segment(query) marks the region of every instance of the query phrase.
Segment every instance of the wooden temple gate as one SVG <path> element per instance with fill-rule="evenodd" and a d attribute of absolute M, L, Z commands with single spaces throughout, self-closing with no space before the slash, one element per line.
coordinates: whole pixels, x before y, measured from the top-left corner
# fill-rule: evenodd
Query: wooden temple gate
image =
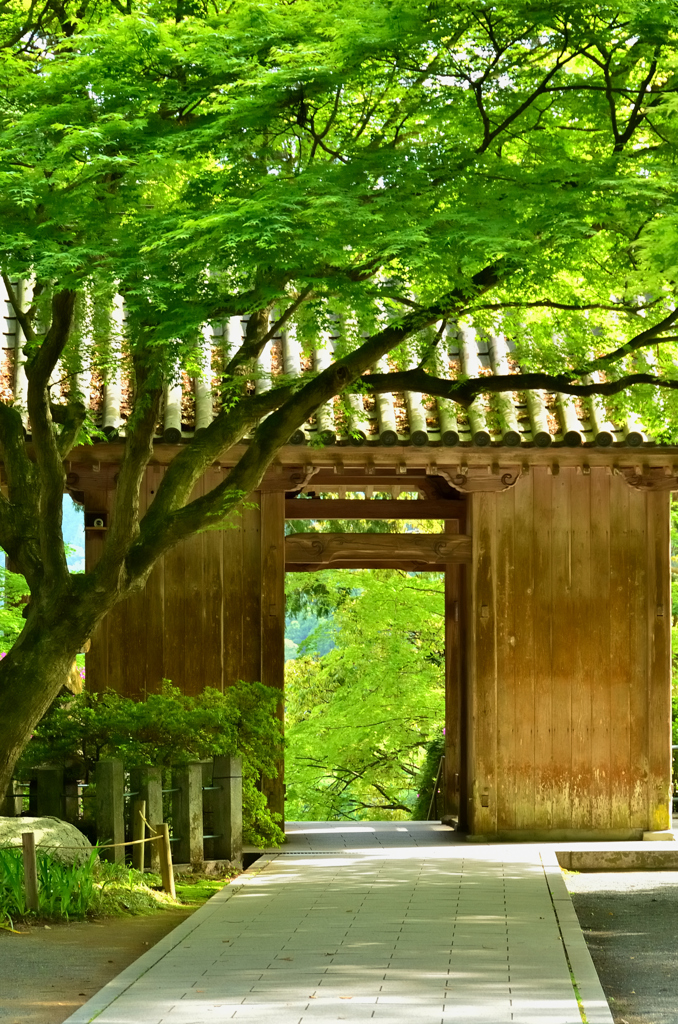
<path fill-rule="evenodd" d="M 188 694 L 242 680 L 259 680 L 282 689 L 284 676 L 284 573 L 327 566 L 446 569 L 446 731 L 445 816 L 455 816 L 471 836 L 505 838 L 632 838 L 670 826 L 670 491 L 678 487 L 670 450 L 635 451 L 625 448 L 430 449 L 419 447 L 312 449 L 289 444 L 232 528 L 206 532 L 179 545 L 155 568 L 145 590 L 114 609 L 95 637 L 87 661 L 87 686 L 142 698 L 166 677 Z M 71 464 L 70 489 L 86 504 L 86 564 L 96 562 L 113 506 L 119 446 L 114 442 L 77 452 Z M 285 518 L 395 518 L 443 519 L 445 535 L 284 535 Z M 150 503 L 165 468 L 179 447 L 158 443 L 146 476 L 141 513 Z M 389 492 L 396 497 L 372 502 L 312 497 L 336 492 Z M 199 488 L 215 486 L 242 452 L 235 450 L 207 473 Z M 269 801 L 275 809 L 284 810 L 283 777 L 268 784 Z M 417 501 L 399 502 L 398 493 L 418 491 Z"/>

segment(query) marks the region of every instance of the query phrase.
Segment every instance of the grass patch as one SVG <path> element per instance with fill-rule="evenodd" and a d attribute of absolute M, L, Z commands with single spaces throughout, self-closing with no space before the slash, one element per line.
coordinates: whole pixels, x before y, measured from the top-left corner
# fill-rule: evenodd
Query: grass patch
<path fill-rule="evenodd" d="M 238 873 L 234 871 L 226 877 L 209 876 L 200 874 L 177 876 L 175 884 L 178 899 L 182 904 L 192 906 L 200 906 L 224 887 Z"/>
<path fill-rule="evenodd" d="M 87 861 L 74 865 L 66 865 L 46 854 L 38 854 L 39 896 L 39 910 L 37 915 L 27 911 L 24 888 L 22 854 L 20 850 L 0 850 L 0 927 L 12 929 L 15 922 L 31 919 L 65 920 L 89 917 L 134 916 L 187 906 L 197 908 L 228 883 L 236 872 L 220 877 L 197 874 L 179 876 L 176 881 L 177 899 L 173 899 L 162 890 L 160 877 L 151 873 L 142 873 L 126 866 L 98 861 L 96 848 Z"/>

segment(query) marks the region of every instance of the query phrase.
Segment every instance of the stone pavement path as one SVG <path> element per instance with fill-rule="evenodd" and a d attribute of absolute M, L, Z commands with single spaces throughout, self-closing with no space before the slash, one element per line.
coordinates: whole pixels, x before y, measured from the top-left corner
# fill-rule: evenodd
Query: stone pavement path
<path fill-rule="evenodd" d="M 281 854 L 263 858 L 69 1018 L 71 1024 L 155 1024 L 318 1024 L 331 1021 L 376 1022 L 383 1024 L 500 1024 L 512 1021 L 527 1024 L 600 1024 L 612 1021 L 553 855 L 532 846 L 475 846 L 456 844 L 454 832 L 429 823 L 390 823 L 343 827 L 306 823 L 288 826 L 290 841 Z M 578 985 L 584 1017 L 573 988 L 571 969 Z"/>

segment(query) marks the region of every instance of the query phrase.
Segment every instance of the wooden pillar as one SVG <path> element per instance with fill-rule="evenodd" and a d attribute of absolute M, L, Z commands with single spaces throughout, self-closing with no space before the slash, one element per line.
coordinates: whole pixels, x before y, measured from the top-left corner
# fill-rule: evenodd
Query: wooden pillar
<path fill-rule="evenodd" d="M 467 696 L 466 692 L 465 581 L 465 565 L 448 565 L 445 574 L 445 666 L 446 682 L 444 794 L 442 818 L 450 823 L 455 819 L 460 829 L 466 828 L 466 807 L 461 798 L 466 789 L 466 712 Z M 445 523 L 445 532 L 455 534 L 460 531 L 460 521 L 452 520 Z"/>
<path fill-rule="evenodd" d="M 189 863 L 196 869 L 201 869 L 204 861 L 203 826 L 203 798 L 202 763 L 192 763 L 172 772 L 173 786 L 177 790 L 173 795 L 173 828 L 177 838 L 173 850 L 173 859 L 175 863 Z"/>
<path fill-rule="evenodd" d="M 63 803 L 63 819 L 77 826 L 79 815 L 79 786 L 77 780 L 70 779 L 65 781 L 63 789 L 64 794 Z"/>
<path fill-rule="evenodd" d="M 164 820 L 162 792 L 162 772 L 160 768 L 152 767 L 133 769 L 130 775 L 131 790 L 137 793 L 139 800 L 145 802 L 146 809 L 145 813 L 146 821 L 151 825 L 155 822 L 160 822 Z M 147 869 L 156 873 L 160 873 L 160 843 L 146 843 L 145 848 L 145 865 Z"/>
<path fill-rule="evenodd" d="M 214 855 L 216 860 L 227 860 L 235 864 L 242 864 L 242 759 L 230 756 L 220 756 L 214 758 L 212 782 L 214 788 L 211 801 L 213 825 L 217 834 L 214 840 Z"/>
<path fill-rule="evenodd" d="M 47 767 L 36 769 L 37 787 L 37 816 L 49 816 L 59 818 L 63 818 L 64 794 L 64 772 L 62 768 Z"/>
<path fill-rule="evenodd" d="M 471 735 L 469 739 L 468 828 L 471 834 L 492 834 L 496 831 L 497 809 L 496 760 L 497 731 L 496 708 L 496 613 L 494 568 L 496 563 L 496 494 L 472 494 L 473 558 L 471 572 L 469 618 L 470 646 L 469 697 L 469 719 Z"/>
<path fill-rule="evenodd" d="M 259 506 L 244 509 L 237 525 L 221 532 L 223 544 L 223 645 L 224 685 L 228 686 L 238 681 L 259 681 L 261 677 L 261 513 Z M 247 503 L 259 503 L 261 497 L 257 491 L 248 496 Z"/>
<path fill-rule="evenodd" d="M 648 711 L 648 812 L 647 829 L 651 831 L 671 829 L 672 813 L 670 789 L 672 752 L 671 745 L 671 623 L 670 530 L 670 495 L 666 493 L 649 493 L 647 498 L 648 535 L 647 556 L 648 588 L 648 639 L 647 692 L 646 699 Z"/>
<path fill-rule="evenodd" d="M 285 577 L 285 562 L 284 531 L 285 519 L 284 492 L 278 492 L 261 495 L 261 566 L 262 572 L 261 637 L 261 681 L 265 684 L 280 690 L 279 718 L 282 724 L 284 713 L 283 695 L 284 687 Z M 284 763 L 281 759 L 277 779 L 263 779 L 263 789 L 271 810 L 284 816 Z"/>
<path fill-rule="evenodd" d="M 97 841 L 104 843 L 122 844 L 125 840 L 124 829 L 124 774 L 122 762 L 116 759 L 101 759 L 97 764 L 95 777 L 96 787 L 96 803 Z M 125 855 L 124 847 L 116 844 L 115 848 L 102 849 L 101 858 L 116 863 L 124 863 Z"/>

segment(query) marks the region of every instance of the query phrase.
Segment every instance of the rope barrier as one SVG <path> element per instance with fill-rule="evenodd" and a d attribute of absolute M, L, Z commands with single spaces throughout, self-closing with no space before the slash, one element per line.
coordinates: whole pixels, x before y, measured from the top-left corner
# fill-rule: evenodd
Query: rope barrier
<path fill-rule="evenodd" d="M 162 835 L 158 833 L 150 837 L 139 840 L 133 840 L 120 843 L 108 843 L 97 845 L 98 850 L 116 848 L 162 840 Z M 70 846 L 59 844 L 46 845 L 38 843 L 37 846 L 38 850 L 43 852 L 47 850 L 56 849 L 85 851 L 86 848 L 82 846 Z M 0 846 L 0 850 L 14 850 L 22 848 L 17 844 L 6 846 Z"/>

